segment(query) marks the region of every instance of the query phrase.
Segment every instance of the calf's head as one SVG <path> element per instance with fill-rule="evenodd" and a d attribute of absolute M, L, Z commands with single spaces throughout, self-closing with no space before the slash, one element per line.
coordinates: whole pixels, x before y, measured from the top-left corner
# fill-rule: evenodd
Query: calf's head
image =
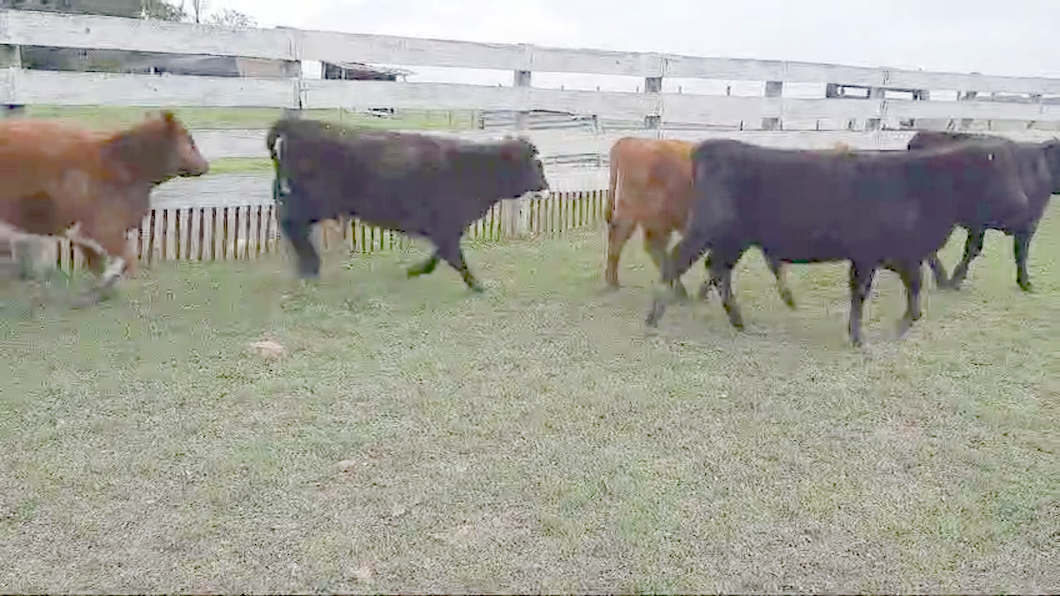
<path fill-rule="evenodd" d="M 170 111 L 166 110 L 156 117 L 150 117 L 144 121 L 115 135 L 107 142 L 105 151 L 109 158 L 121 164 L 128 173 L 137 178 L 147 178 L 156 185 L 176 176 L 201 176 L 209 171 L 209 164 L 199 151 L 191 135 L 179 120 Z"/>
<path fill-rule="evenodd" d="M 1042 149 L 1049 172 L 1049 176 L 1052 194 L 1060 194 L 1060 139 L 1053 139 L 1043 144 Z"/>
<path fill-rule="evenodd" d="M 506 182 L 510 187 L 511 196 L 521 196 L 527 192 L 539 193 L 549 190 L 549 185 L 546 178 L 543 165 L 538 157 L 538 150 L 534 144 L 522 138 L 506 138 L 501 144 L 499 149 L 500 157 L 505 164 L 509 166 Z"/>
<path fill-rule="evenodd" d="M 169 166 L 181 176 L 200 176 L 209 172 L 209 163 L 199 151 L 193 138 L 190 133 L 171 111 L 162 111 L 160 120 L 163 128 L 172 144 L 169 159 Z"/>

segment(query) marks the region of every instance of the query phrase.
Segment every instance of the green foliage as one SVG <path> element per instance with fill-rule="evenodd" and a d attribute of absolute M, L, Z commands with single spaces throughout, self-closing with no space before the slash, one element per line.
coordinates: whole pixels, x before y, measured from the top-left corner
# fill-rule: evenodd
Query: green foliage
<path fill-rule="evenodd" d="M 185 20 L 188 16 L 182 4 L 178 6 L 162 0 L 142 0 L 142 18 L 150 20 L 181 21 Z"/>
<path fill-rule="evenodd" d="M 228 8 L 223 8 L 207 16 L 204 22 L 208 24 L 227 28 L 240 29 L 252 28 L 256 26 L 256 22 L 254 18 L 244 13 Z"/>

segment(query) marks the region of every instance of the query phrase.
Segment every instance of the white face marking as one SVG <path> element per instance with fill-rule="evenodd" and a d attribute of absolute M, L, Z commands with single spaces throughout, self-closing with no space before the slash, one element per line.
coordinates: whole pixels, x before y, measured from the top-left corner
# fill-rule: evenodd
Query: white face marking
<path fill-rule="evenodd" d="M 994 159 L 994 155 L 993 153 L 989 153 L 988 156 L 988 160 L 993 161 Z"/>

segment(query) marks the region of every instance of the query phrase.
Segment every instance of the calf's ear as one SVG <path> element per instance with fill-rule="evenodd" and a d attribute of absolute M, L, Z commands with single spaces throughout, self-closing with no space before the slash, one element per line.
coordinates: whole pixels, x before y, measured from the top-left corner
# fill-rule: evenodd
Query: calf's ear
<path fill-rule="evenodd" d="M 160 112 L 159 117 L 167 128 L 174 128 L 177 123 L 176 117 L 171 110 L 165 109 Z"/>

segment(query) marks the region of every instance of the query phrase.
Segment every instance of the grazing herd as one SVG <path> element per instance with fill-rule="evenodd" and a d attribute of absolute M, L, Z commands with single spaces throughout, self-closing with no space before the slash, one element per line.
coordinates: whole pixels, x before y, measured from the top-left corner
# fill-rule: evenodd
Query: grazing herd
<path fill-rule="evenodd" d="M 904 284 L 908 305 L 899 325 L 900 336 L 921 317 L 920 298 L 923 262 L 928 262 L 940 287 L 958 287 L 982 248 L 985 231 L 993 228 L 1013 236 L 1017 285 L 1027 292 L 1032 288 L 1026 265 L 1030 242 L 1052 194 L 1060 192 L 1060 141 L 1019 143 L 995 136 L 920 131 L 903 150 L 855 151 L 841 143 L 829 150 L 777 149 L 725 138 L 698 142 L 623 137 L 611 148 L 605 283 L 617 289 L 620 251 L 638 226 L 643 230 L 645 248 L 661 274 L 645 323 L 656 327 L 671 300 L 689 297 L 680 277 L 702 256 L 709 277 L 698 292 L 703 299 L 716 287 L 731 325 L 742 329 L 743 319 L 732 290 L 732 270 L 749 247 L 759 247 L 775 277 L 780 298 L 792 309 L 796 304 L 785 278 L 789 264 L 849 261 L 849 338 L 860 346 L 862 309 L 876 273 L 881 267 L 898 273 Z M 408 277 L 429 273 L 444 259 L 474 292 L 483 290 L 466 263 L 460 244 L 467 227 L 500 201 L 548 191 L 549 185 L 535 145 L 519 137 L 490 142 L 470 142 L 433 135 L 358 128 L 306 119 L 282 118 L 270 127 L 265 141 L 274 166 L 273 196 L 281 229 L 295 255 L 298 277 L 317 278 L 321 260 L 309 237 L 314 224 L 348 215 L 376 226 L 427 239 L 435 246 L 429 258 L 408 270 Z M 99 282 L 78 304 L 98 301 L 123 272 L 135 272 L 136 257 L 128 253 L 126 236 L 150 210 L 150 190 L 174 177 L 205 175 L 210 167 L 185 127 L 167 110 L 127 129 L 105 133 L 51 120 L 7 120 L 0 122 L 0 231 L 31 236 L 65 236 L 82 249 Z M 948 279 L 937 253 L 957 226 L 969 231 L 963 258 Z M 669 240 L 676 231 L 681 239 L 668 251 Z"/>

